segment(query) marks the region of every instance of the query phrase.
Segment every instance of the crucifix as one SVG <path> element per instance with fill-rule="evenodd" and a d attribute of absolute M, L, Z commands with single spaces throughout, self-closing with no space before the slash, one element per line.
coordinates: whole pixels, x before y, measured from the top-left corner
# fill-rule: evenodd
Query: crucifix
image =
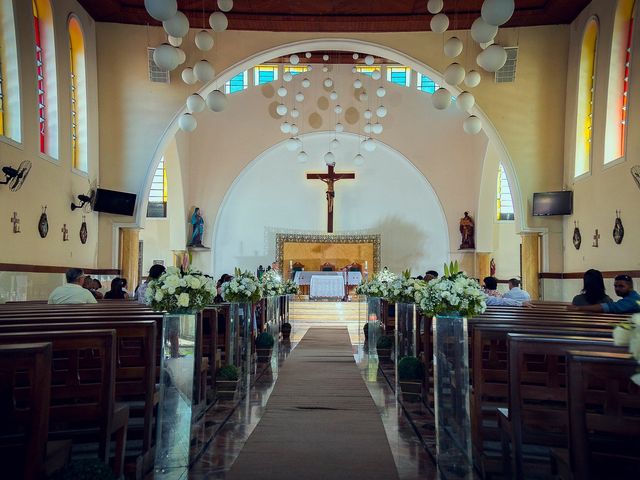
<path fill-rule="evenodd" d="M 63 229 L 62 227 L 61 231 L 63 234 L 63 241 L 67 241 L 69 240 L 69 236 L 68 235 L 69 231 L 67 228 L 66 224 L 63 224 Z"/>
<path fill-rule="evenodd" d="M 333 164 L 329 164 L 327 173 L 307 173 L 307 179 L 319 179 L 327 184 L 326 198 L 327 200 L 327 233 L 333 233 L 333 211 L 335 194 L 334 187 L 335 182 L 342 179 L 355 179 L 355 173 L 335 173 Z"/>
<path fill-rule="evenodd" d="M 20 233 L 20 220 L 17 215 L 17 212 L 13 212 L 13 216 L 10 220 L 13 224 L 13 233 Z"/>
<path fill-rule="evenodd" d="M 600 236 L 598 232 L 598 229 L 596 229 L 593 237 L 594 241 L 592 245 L 594 247 L 598 247 L 598 241 L 600 238 Z"/>

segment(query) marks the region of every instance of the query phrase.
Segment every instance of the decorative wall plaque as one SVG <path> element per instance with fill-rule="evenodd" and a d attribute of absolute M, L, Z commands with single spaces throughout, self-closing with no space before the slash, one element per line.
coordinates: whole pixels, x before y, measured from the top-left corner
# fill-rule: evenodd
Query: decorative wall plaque
<path fill-rule="evenodd" d="M 572 239 L 575 249 L 578 250 L 580 249 L 582 239 L 581 236 L 580 230 L 577 224 L 578 223 L 574 221 L 574 230 Z"/>
<path fill-rule="evenodd" d="M 82 222 L 79 234 L 81 243 L 86 245 L 88 234 L 88 233 L 86 221 L 86 218 L 83 214 L 82 221 Z"/>
<path fill-rule="evenodd" d="M 613 232 L 613 237 L 616 244 L 621 244 L 623 240 L 624 234 L 624 228 L 620 216 L 620 211 L 616 209 L 616 217 Z"/>
<path fill-rule="evenodd" d="M 594 247 L 599 247 L 599 243 L 598 242 L 600 238 L 600 235 L 597 228 L 593 237 L 593 239 L 594 241 L 592 245 Z"/>
<path fill-rule="evenodd" d="M 67 228 L 66 223 L 64 223 L 62 228 L 61 231 L 63 234 L 63 242 L 69 240 L 69 236 L 68 235 L 69 231 Z"/>
<path fill-rule="evenodd" d="M 41 238 L 45 238 L 48 234 L 48 228 L 49 228 L 47 215 L 46 212 L 47 207 L 46 205 L 42 207 L 42 211 L 38 224 L 38 231 L 41 237 Z"/>

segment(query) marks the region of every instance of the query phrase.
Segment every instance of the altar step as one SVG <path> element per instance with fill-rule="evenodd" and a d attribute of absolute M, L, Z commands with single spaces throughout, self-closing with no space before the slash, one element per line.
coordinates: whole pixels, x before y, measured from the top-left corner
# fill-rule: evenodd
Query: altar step
<path fill-rule="evenodd" d="M 299 301 L 293 301 L 290 306 L 290 314 L 293 321 L 300 321 L 304 320 L 311 321 L 320 321 L 333 324 L 338 323 L 343 323 L 346 321 L 359 321 L 361 313 L 366 308 L 366 304 L 358 302 Z"/>

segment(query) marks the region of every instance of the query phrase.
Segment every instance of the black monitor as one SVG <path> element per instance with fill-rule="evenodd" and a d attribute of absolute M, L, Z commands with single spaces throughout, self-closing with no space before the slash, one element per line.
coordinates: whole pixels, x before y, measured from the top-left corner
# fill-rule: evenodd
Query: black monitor
<path fill-rule="evenodd" d="M 96 194 L 93 210 L 99 212 L 131 216 L 133 216 L 136 202 L 136 194 L 114 191 L 106 189 L 98 188 Z"/>
<path fill-rule="evenodd" d="M 572 214 L 573 191 L 558 191 L 556 192 L 542 192 L 534 193 L 533 198 L 533 216 L 539 216 L 562 215 L 568 215 Z"/>

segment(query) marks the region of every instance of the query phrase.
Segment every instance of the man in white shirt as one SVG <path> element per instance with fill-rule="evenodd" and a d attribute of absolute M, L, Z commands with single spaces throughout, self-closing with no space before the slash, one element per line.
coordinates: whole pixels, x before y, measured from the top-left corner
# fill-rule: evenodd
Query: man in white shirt
<path fill-rule="evenodd" d="M 506 298 L 523 302 L 529 302 L 531 299 L 530 294 L 520 288 L 520 281 L 516 278 L 511 278 L 508 283 L 509 287 L 509 291 L 502 295 Z"/>
<path fill-rule="evenodd" d="M 48 300 L 48 304 L 80 304 L 97 303 L 97 301 L 89 290 L 83 288 L 84 276 L 83 270 L 74 268 L 73 268 L 66 271 L 66 279 L 67 283 L 54 289 L 50 295 Z"/>

